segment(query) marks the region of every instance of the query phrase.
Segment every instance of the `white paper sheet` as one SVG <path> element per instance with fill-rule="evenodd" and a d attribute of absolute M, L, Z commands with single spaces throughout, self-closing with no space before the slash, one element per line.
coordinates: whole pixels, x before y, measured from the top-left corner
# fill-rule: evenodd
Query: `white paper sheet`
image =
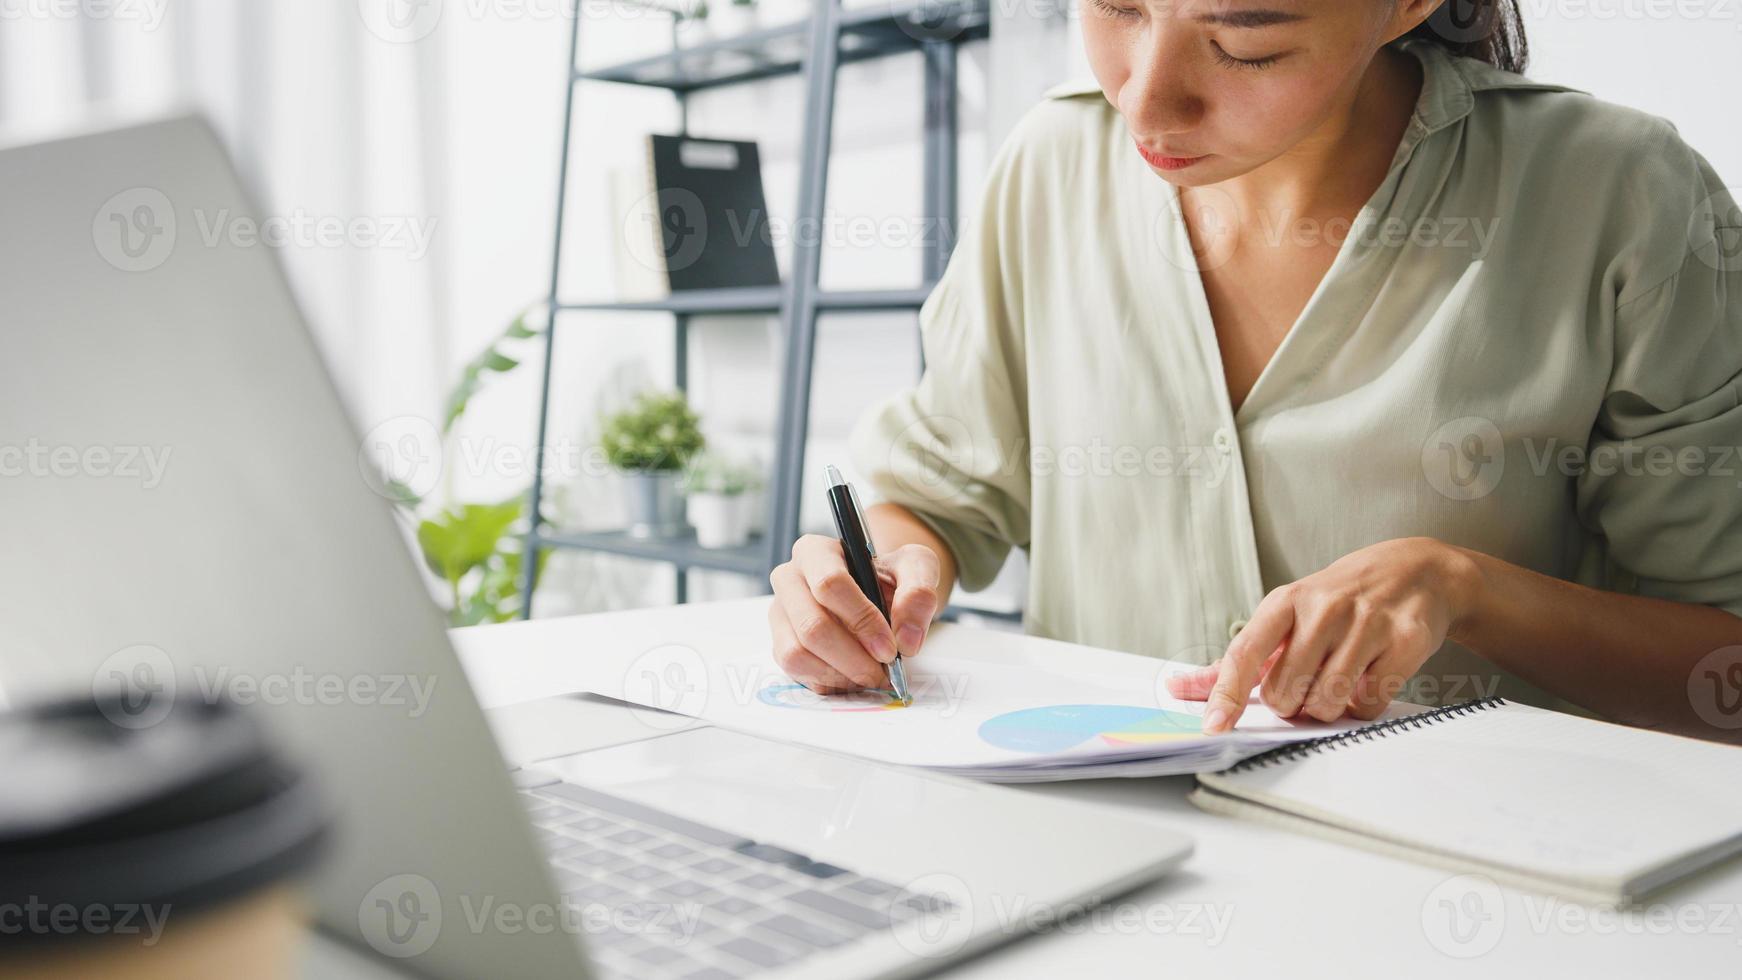
<path fill-rule="evenodd" d="M 1165 691 L 1164 677 L 1188 666 L 1004 632 L 943 624 L 934 628 L 923 654 L 906 662 L 914 704 L 900 708 L 887 693 L 823 698 L 786 679 L 772 660 L 766 631 L 722 631 L 673 611 L 662 632 L 670 641 L 634 648 L 575 650 L 564 659 L 562 669 L 570 690 L 582 690 L 661 710 L 636 712 L 644 724 L 661 729 L 684 723 L 667 711 L 761 736 L 892 763 L 919 766 L 1004 782 L 1192 772 L 1218 769 L 1273 745 L 1355 727 L 1357 722 L 1297 724 L 1279 719 L 1260 704 L 1251 705 L 1234 735 L 1206 736 L 1200 732 L 1202 704 L 1175 699 Z"/>

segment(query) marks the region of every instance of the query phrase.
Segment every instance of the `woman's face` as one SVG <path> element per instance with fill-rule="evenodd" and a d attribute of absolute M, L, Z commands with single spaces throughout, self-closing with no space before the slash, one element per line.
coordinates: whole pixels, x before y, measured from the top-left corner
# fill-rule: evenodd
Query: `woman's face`
<path fill-rule="evenodd" d="M 1083 0 L 1082 20 L 1088 59 L 1107 98 L 1121 112 L 1144 160 L 1162 177 L 1181 186 L 1204 186 L 1245 174 L 1332 127 L 1352 104 L 1360 81 L 1379 47 L 1413 27 L 1434 4 L 1420 0 Z"/>

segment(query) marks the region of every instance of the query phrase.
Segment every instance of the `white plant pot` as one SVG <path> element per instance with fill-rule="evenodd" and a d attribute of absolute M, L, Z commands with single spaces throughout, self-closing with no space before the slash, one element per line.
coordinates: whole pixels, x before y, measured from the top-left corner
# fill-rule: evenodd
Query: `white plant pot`
<path fill-rule="evenodd" d="M 688 496 L 688 520 L 695 530 L 698 545 L 703 548 L 716 549 L 741 547 L 748 542 L 750 535 L 748 497 L 744 494 L 694 493 Z"/>

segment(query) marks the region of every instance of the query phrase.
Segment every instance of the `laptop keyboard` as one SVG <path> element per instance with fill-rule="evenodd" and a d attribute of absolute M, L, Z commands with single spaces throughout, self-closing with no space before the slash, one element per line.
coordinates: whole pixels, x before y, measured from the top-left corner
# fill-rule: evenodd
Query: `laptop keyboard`
<path fill-rule="evenodd" d="M 555 782 L 520 790 L 533 825 L 551 861 L 564 904 L 579 910 L 579 931 L 595 964 L 609 977 L 727 980 L 783 967 L 918 916 L 939 915 L 953 908 L 948 897 L 911 892 L 894 884 L 583 787 Z"/>

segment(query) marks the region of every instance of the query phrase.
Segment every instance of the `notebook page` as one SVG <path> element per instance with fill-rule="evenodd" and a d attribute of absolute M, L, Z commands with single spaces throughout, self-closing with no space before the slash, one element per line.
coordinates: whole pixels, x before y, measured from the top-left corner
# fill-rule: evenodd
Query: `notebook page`
<path fill-rule="evenodd" d="M 1742 833 L 1742 748 L 1647 732 L 1508 703 L 1323 751 L 1297 760 L 1205 779 L 1215 787 L 1378 836 L 1555 876 L 1620 881 Z"/>

